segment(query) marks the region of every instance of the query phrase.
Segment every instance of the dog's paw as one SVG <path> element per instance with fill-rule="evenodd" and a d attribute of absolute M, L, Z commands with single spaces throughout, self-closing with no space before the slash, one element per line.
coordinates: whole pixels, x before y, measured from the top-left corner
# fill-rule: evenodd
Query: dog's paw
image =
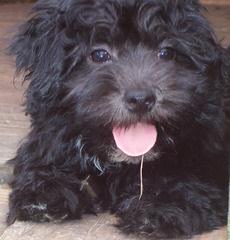
<path fill-rule="evenodd" d="M 140 209 L 133 212 L 127 213 L 121 216 L 117 225 L 118 228 L 123 232 L 127 234 L 133 234 L 144 237 L 152 239 L 172 239 L 177 239 L 183 236 L 189 235 L 191 231 L 190 226 L 187 221 L 182 222 L 184 218 L 180 221 L 180 217 L 176 217 L 178 210 L 170 209 L 164 214 L 164 210 L 161 212 L 157 210 L 151 209 Z M 179 220 L 180 222 L 178 222 L 178 218 Z"/>
<path fill-rule="evenodd" d="M 11 224 L 17 219 L 17 220 L 24 221 L 45 222 L 53 222 L 58 223 L 71 218 L 79 218 L 80 214 L 79 211 L 72 212 L 67 206 L 51 206 L 45 203 L 27 203 L 27 204 L 16 207 L 11 207 L 8 217 L 8 223 Z"/>
<path fill-rule="evenodd" d="M 63 208 L 61 212 L 55 212 L 48 208 L 47 204 L 43 203 L 40 203 L 36 204 L 32 204 L 26 205 L 21 207 L 20 210 L 19 221 L 20 219 L 25 220 L 31 220 L 37 222 L 54 222 L 56 223 L 61 222 L 68 218 L 69 217 L 69 213 L 67 209 L 66 208 L 63 212 Z"/>
<path fill-rule="evenodd" d="M 127 198 L 120 202 L 116 209 L 116 213 L 120 218 L 118 226 L 123 232 L 130 234 L 143 235 L 152 239 L 178 239 L 200 234 L 220 227 L 226 225 L 227 215 L 227 201 L 225 201 L 226 197 L 217 189 L 203 183 L 189 182 L 188 181 L 184 182 L 184 188 L 182 188 L 182 180 L 178 184 L 182 190 L 178 191 L 179 187 L 174 187 L 175 191 L 171 186 L 171 190 L 157 195 L 147 193 L 140 199 L 136 196 Z"/>
<path fill-rule="evenodd" d="M 78 199 L 76 195 L 72 196 L 72 200 L 71 202 L 66 198 L 59 193 L 59 194 L 49 196 L 49 194 L 45 194 L 35 195 L 31 193 L 23 195 L 19 194 L 13 191 L 10 197 L 10 209 L 7 220 L 8 224 L 12 224 L 16 220 L 24 221 L 45 222 L 61 222 L 67 219 L 80 218 L 81 213 Z"/>
<path fill-rule="evenodd" d="M 128 199 L 127 199 L 123 202 L 120 205 L 118 210 L 117 208 L 117 215 L 120 217 L 116 226 L 123 232 L 127 234 L 132 234 L 141 235 L 146 237 L 148 236 L 161 238 L 162 236 L 159 230 L 160 226 L 157 218 L 155 212 L 148 207 L 148 205 L 145 209 L 145 207 L 140 200 L 136 197 Z"/>

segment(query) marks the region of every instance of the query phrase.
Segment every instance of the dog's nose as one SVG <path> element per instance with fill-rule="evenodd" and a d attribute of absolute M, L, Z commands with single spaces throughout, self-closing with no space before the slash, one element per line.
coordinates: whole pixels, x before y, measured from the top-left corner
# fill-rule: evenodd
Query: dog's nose
<path fill-rule="evenodd" d="M 156 98 L 153 92 L 149 90 L 130 90 L 125 93 L 124 98 L 125 103 L 128 110 L 132 112 L 137 112 L 135 113 L 141 112 L 143 113 L 151 111 L 156 102 Z"/>

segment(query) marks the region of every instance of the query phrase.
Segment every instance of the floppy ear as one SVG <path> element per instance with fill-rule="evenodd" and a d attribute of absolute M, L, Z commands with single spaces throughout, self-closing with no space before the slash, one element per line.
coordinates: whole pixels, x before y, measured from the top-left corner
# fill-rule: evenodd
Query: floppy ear
<path fill-rule="evenodd" d="M 35 117 L 43 111 L 48 111 L 49 106 L 55 97 L 57 92 L 59 78 L 62 67 L 60 59 L 63 57 L 63 51 L 60 45 L 60 41 L 59 40 L 60 36 L 57 32 L 57 24 L 60 14 L 57 9 L 50 4 L 46 3 L 41 8 L 41 4 L 37 4 L 33 10 L 31 19 L 21 26 L 18 34 L 14 39 L 9 48 L 10 49 L 10 53 L 16 57 L 16 71 L 19 72 L 25 73 L 25 80 L 30 80 L 30 83 L 26 93 L 27 101 L 27 107 L 26 112 Z M 42 107 L 43 104 L 46 107 Z"/>

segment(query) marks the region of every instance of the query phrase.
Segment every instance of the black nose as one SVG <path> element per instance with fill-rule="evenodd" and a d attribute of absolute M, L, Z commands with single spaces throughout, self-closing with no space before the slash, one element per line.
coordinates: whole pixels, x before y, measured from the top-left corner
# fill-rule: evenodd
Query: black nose
<path fill-rule="evenodd" d="M 156 98 L 153 92 L 149 90 L 130 90 L 125 93 L 124 100 L 126 104 L 127 109 L 132 112 L 142 112 L 142 113 L 151 111 L 156 102 Z"/>

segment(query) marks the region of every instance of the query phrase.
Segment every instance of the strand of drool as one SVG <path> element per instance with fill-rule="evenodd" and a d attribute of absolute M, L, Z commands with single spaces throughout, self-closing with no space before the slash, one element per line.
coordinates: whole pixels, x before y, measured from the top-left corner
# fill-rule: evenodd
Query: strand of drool
<path fill-rule="evenodd" d="M 141 163 L 140 168 L 140 190 L 139 201 L 142 197 L 143 193 L 144 188 L 143 190 L 143 169 L 144 159 L 144 155 L 142 155 Z"/>

